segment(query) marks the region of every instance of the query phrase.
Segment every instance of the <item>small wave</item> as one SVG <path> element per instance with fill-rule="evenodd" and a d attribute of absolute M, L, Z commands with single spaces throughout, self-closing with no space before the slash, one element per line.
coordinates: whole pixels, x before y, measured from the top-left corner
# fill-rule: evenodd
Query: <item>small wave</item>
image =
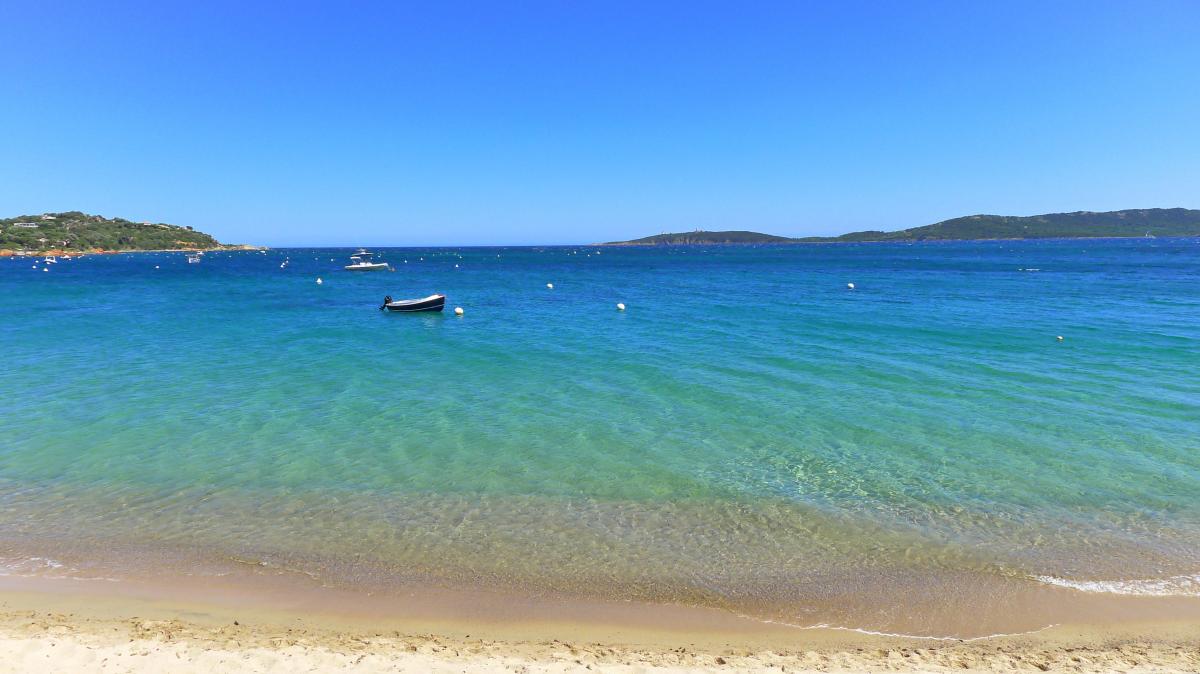
<path fill-rule="evenodd" d="M 1033 576 L 1032 578 L 1041 583 L 1089 593 L 1099 593 L 1134 596 L 1200 596 L 1200 574 L 1176 576 L 1162 579 L 1108 580 L 1080 581 L 1053 576 Z"/>
<path fill-rule="evenodd" d="M 81 575 L 80 570 L 66 565 L 56 560 L 43 557 L 24 557 L 12 558 L 0 557 L 0 576 L 27 578 L 45 578 L 64 579 L 82 581 L 97 581 L 118 582 L 118 579 L 106 577 Z"/>
<path fill-rule="evenodd" d="M 302 569 L 278 564 L 263 560 L 239 558 L 241 557 L 230 556 L 229 559 L 239 564 L 269 569 L 273 570 L 278 573 L 292 573 L 306 576 L 313 580 L 320 580 L 319 575 L 316 573 Z M 218 575 L 227 575 L 223 573 Z"/>
<path fill-rule="evenodd" d="M 801 625 L 769 619 L 760 619 L 749 616 L 741 616 L 761 622 L 779 625 L 804 630 L 822 630 L 845 631 L 871 636 L 898 638 L 920 640 L 970 642 L 1035 634 L 1056 627 L 1057 623 L 1026 631 L 1009 633 L 999 633 L 970 637 L 923 635 L 879 631 L 860 628 L 833 625 L 822 623 L 807 625 Z"/>
<path fill-rule="evenodd" d="M 23 576 L 36 575 L 40 573 L 53 572 L 65 568 L 64 564 L 52 559 L 41 557 L 29 557 L 27 558 L 0 558 L 0 576 Z"/>

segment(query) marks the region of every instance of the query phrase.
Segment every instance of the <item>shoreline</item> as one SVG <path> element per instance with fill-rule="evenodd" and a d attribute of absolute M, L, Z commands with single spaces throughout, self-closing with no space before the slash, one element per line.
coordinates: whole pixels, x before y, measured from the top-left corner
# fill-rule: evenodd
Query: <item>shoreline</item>
<path fill-rule="evenodd" d="M 183 253 L 269 250 L 271 248 L 264 246 L 240 245 L 230 245 L 226 246 L 203 248 L 138 249 L 120 250 L 90 249 L 84 250 L 49 249 L 42 251 L 21 251 L 10 249 L 0 249 L 0 257 L 42 257 L 51 255 L 59 256 L 82 257 L 92 255 L 113 255 L 143 253 L 185 252 Z"/>
<path fill-rule="evenodd" d="M 1193 574 L 1154 580 L 1084 580 L 984 570 L 888 567 L 818 571 L 810 559 L 804 569 L 791 574 L 764 559 L 755 572 L 730 578 L 694 577 L 661 571 L 661 563 L 645 556 L 645 567 L 582 575 L 557 573 L 560 562 L 551 556 L 524 570 L 517 567 L 491 568 L 480 559 L 474 567 L 446 557 L 441 561 L 404 558 L 405 562 L 388 562 L 382 557 L 311 551 L 307 554 L 268 546 L 193 544 L 182 546 L 130 542 L 120 538 L 103 538 L 81 545 L 15 536 L 0 548 L 0 589 L 30 589 L 62 594 L 87 594 L 101 599 L 128 598 L 207 602 L 215 598 L 239 607 L 263 607 L 342 616 L 356 620 L 385 620 L 401 615 L 425 619 L 495 623 L 552 618 L 572 622 L 639 622 L 643 614 L 663 614 L 648 627 L 668 618 L 694 625 L 726 621 L 732 616 L 740 626 L 772 624 L 793 629 L 824 623 L 843 631 L 906 635 L 918 640 L 969 640 L 996 634 L 1021 634 L 1058 624 L 1184 621 L 1200 623 L 1200 594 L 1195 593 Z M 705 554 L 721 557 L 725 552 L 714 548 Z"/>
<path fill-rule="evenodd" d="M 0 584 L 0 672 L 33 671 L 51 664 L 56 672 L 129 671 L 141 672 L 282 671 L 514 671 L 537 672 L 593 671 L 652 672 L 719 671 L 961 671 L 1195 671 L 1200 665 L 1200 621 L 1152 621 L 1117 625 L 1077 624 L 1050 626 L 1030 633 L 965 640 L 933 640 L 869 634 L 822 627 L 798 628 L 743 619 L 720 611 L 631 604 L 593 621 L 553 613 L 542 620 L 493 620 L 457 616 L 430 617 L 403 613 L 372 619 L 308 610 L 300 605 L 270 607 L 239 605 L 235 597 L 217 596 L 187 600 L 157 596 L 128 597 L 89 593 L 78 587 L 53 587 L 4 579 Z"/>
<path fill-rule="evenodd" d="M 410 588 L 395 595 L 316 585 L 303 592 L 289 575 L 109 579 L 0 575 L 0 664 L 0 671 L 31 671 L 52 661 L 56 672 L 89 672 L 117 666 L 118 671 L 341 671 L 522 671 L 537 672 L 592 671 L 859 671 L 880 669 L 929 672 L 948 671 L 1195 671 L 1200 665 L 1200 613 L 1194 598 L 1105 597 L 1095 606 L 1110 608 L 1076 620 L 1011 633 L 961 637 L 893 634 L 838 625 L 788 623 L 757 618 L 721 608 L 515 594 L 477 589 Z M 963 607 L 963 630 L 972 631 L 971 607 Z M 1155 606 L 1175 606 L 1173 611 L 1150 610 Z"/>

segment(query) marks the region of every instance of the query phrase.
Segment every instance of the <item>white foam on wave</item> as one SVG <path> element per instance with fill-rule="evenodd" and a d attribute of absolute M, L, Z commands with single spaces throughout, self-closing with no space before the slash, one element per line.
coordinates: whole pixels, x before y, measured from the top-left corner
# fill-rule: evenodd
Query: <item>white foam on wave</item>
<path fill-rule="evenodd" d="M 1058 626 L 1058 624 L 1049 624 L 1039 628 L 1027 631 L 1008 633 L 998 633 L 971 637 L 924 635 L 879 631 L 860 628 L 832 625 L 825 623 L 820 623 L 809 625 L 800 625 L 776 620 L 756 618 L 749 616 L 742 616 L 759 622 L 779 625 L 802 630 L 825 630 L 855 632 L 863 635 L 918 640 L 970 642 L 1035 634 Z"/>
<path fill-rule="evenodd" d="M 0 557 L 0 576 L 27 578 L 49 578 L 82 581 L 98 581 L 117 582 L 118 579 L 106 577 L 82 575 L 80 570 L 53 559 L 42 557 Z"/>
<path fill-rule="evenodd" d="M 1103 580 L 1079 581 L 1053 576 L 1033 576 L 1032 578 L 1041 583 L 1075 590 L 1081 592 L 1136 596 L 1181 596 L 1200 597 L 1200 574 L 1175 576 L 1163 579 Z"/>
<path fill-rule="evenodd" d="M 65 568 L 64 564 L 55 560 L 43 557 L 7 558 L 0 557 L 0 576 L 26 576 L 35 575 L 39 572 L 51 572 Z"/>

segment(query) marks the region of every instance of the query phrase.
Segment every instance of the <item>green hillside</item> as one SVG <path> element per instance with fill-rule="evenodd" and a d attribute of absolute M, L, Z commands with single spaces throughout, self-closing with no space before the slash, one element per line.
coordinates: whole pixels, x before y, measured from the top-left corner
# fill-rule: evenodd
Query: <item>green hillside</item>
<path fill-rule="evenodd" d="M 794 242 L 794 239 L 748 231 L 724 231 L 716 232 L 697 230 L 689 233 L 666 233 L 623 242 L 612 242 L 602 245 L 695 245 L 728 244 L 787 243 Z"/>
<path fill-rule="evenodd" d="M 695 232 L 662 234 L 629 241 L 613 242 L 605 245 L 680 245 L 861 242 L 1059 238 L 1079 238 L 1200 236 L 1200 210 L 1179 208 L 1163 209 L 1156 208 L 1100 212 L 1083 211 L 1026 216 L 972 215 L 952 219 L 929 225 L 896 231 L 859 231 L 835 237 L 809 237 L 796 239 L 747 231 Z"/>
<path fill-rule="evenodd" d="M 17 216 L 0 220 L 0 249 L 18 251 L 45 251 L 49 250 L 78 251 L 106 250 L 114 251 L 176 249 L 209 249 L 225 247 L 211 236 L 188 227 L 159 223 L 137 223 L 120 218 L 109 218 L 72 211 L 67 212 Z"/>
<path fill-rule="evenodd" d="M 974 215 L 956 218 L 925 226 L 892 232 L 870 231 L 855 232 L 835 237 L 812 237 L 796 240 L 803 242 L 908 241 L 1049 238 L 1082 238 L 1164 236 L 1200 236 L 1200 210 L 1173 208 L 1169 209 L 1136 209 L 1106 212 L 1084 211 L 1027 216 Z"/>

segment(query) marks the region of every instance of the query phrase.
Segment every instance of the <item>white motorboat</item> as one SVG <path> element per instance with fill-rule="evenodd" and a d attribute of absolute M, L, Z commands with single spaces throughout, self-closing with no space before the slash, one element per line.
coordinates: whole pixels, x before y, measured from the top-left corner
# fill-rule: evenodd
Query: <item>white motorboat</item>
<path fill-rule="evenodd" d="M 345 266 L 344 269 L 350 271 L 380 271 L 389 269 L 389 265 L 384 262 L 376 262 L 372 259 L 374 254 L 363 249 L 359 249 L 359 251 L 351 256 L 352 264 Z"/>

